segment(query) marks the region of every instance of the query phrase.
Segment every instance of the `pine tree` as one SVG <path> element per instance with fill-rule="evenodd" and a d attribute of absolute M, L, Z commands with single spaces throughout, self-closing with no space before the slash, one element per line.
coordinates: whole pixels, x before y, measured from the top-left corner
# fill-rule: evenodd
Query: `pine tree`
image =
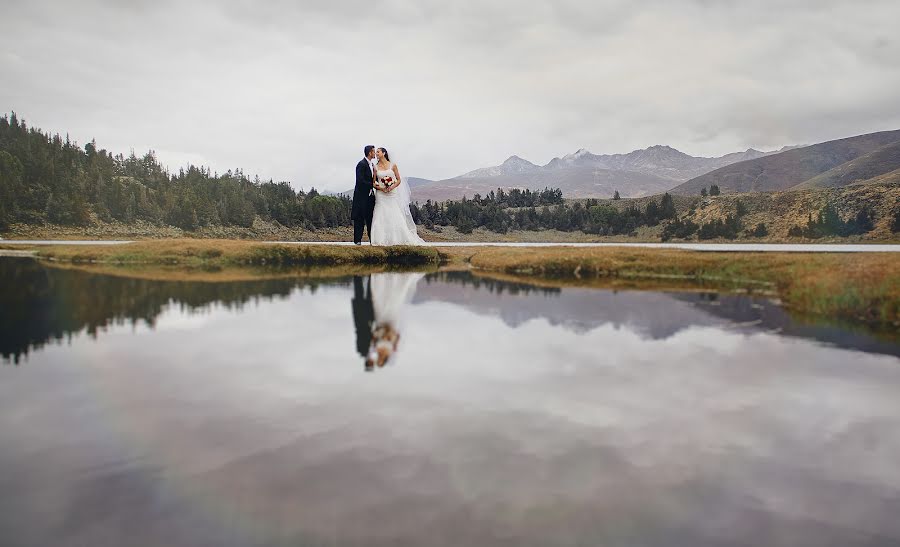
<path fill-rule="evenodd" d="M 874 223 L 871 214 L 867 208 L 862 208 L 853 219 L 847 222 L 845 230 L 848 235 L 859 235 L 864 234 L 870 231 L 874 228 Z"/>
<path fill-rule="evenodd" d="M 647 225 L 651 226 L 655 226 L 659 223 L 660 215 L 660 208 L 655 200 L 651 200 L 646 206 L 645 211 L 644 221 Z"/>
<path fill-rule="evenodd" d="M 660 211 L 660 218 L 665 219 L 675 218 L 677 214 L 676 211 L 673 198 L 669 193 L 665 193 L 661 200 Z"/>
<path fill-rule="evenodd" d="M 754 237 L 760 238 L 768 236 L 768 229 L 764 223 L 759 223 L 754 229 L 751 234 Z"/>
<path fill-rule="evenodd" d="M 458 231 L 463 234 L 471 234 L 475 226 L 473 221 L 466 215 L 462 215 L 456 222 L 455 226 Z"/>

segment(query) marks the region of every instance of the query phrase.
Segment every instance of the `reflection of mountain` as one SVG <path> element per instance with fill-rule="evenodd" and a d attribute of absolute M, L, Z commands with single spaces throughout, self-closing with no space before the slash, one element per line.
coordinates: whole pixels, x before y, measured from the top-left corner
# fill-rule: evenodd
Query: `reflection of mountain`
<path fill-rule="evenodd" d="M 561 325 L 577 332 L 585 332 L 606 324 L 628 327 L 638 333 L 652 339 L 666 338 L 688 327 L 695 325 L 705 326 L 720 325 L 726 322 L 688 303 L 680 300 L 667 293 L 644 291 L 619 291 L 588 289 L 543 289 L 472 276 L 464 271 L 429 275 L 429 278 L 473 287 L 465 291 L 444 283 L 422 283 L 412 302 L 440 301 L 458 304 L 477 313 L 497 316 L 514 328 L 532 319 L 543 319 L 554 325 Z M 539 290 L 537 298 L 533 293 Z"/>
<path fill-rule="evenodd" d="M 533 319 L 543 319 L 554 325 L 561 325 L 576 332 L 585 332 L 603 325 L 623 326 L 649 339 L 664 339 L 692 326 L 712 326 L 750 330 L 775 330 L 785 335 L 824 341 L 839 347 L 900 356 L 900 346 L 880 341 L 871 335 L 838 327 L 804 325 L 797 323 L 780 307 L 767 299 L 711 293 L 688 293 L 644 291 L 620 291 L 570 288 L 562 289 L 543 289 L 477 277 L 465 272 L 450 272 L 430 275 L 428 283 L 421 283 L 413 303 L 433 301 L 452 302 L 480 314 L 497 316 L 513 328 Z M 447 282 L 473 287 L 463 291 L 447 286 Z M 539 291 L 539 299 L 532 295 L 532 291 Z"/>
<path fill-rule="evenodd" d="M 287 297 L 294 288 L 305 286 L 317 287 L 319 281 L 307 279 L 270 279 L 248 282 L 230 282 L 216 283 L 171 281 L 167 282 L 103 275 L 74 270 L 65 270 L 45 267 L 33 259 L 0 258 L 0 276 L 4 281 L 0 294 L 0 357 L 18 362 L 21 356 L 53 339 L 59 340 L 83 330 L 92 336 L 108 325 L 144 322 L 152 327 L 167 305 L 174 304 L 191 309 L 199 309 L 214 303 L 238 309 L 253 299 Z"/>

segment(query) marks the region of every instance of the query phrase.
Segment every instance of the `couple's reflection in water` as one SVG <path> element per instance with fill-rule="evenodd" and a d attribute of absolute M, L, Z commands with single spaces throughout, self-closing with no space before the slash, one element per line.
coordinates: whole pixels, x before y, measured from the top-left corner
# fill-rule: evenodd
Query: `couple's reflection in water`
<path fill-rule="evenodd" d="M 411 300 L 419 280 L 424 277 L 425 273 L 379 273 L 366 276 L 354 276 L 353 283 L 354 291 L 352 301 L 352 308 L 356 333 L 356 346 L 358 354 L 364 359 L 364 367 L 366 371 L 373 371 L 388 364 L 397 352 L 400 340 L 401 317 L 403 309 Z"/>

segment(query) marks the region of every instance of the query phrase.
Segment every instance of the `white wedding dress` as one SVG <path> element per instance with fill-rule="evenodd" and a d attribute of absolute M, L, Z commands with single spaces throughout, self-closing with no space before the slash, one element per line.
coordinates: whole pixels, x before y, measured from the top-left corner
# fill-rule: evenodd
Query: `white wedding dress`
<path fill-rule="evenodd" d="M 370 240 L 372 245 L 378 246 L 401 245 L 424 245 L 425 241 L 418 235 L 416 226 L 409 209 L 410 201 L 410 193 L 406 182 L 401 180 L 401 184 L 392 191 L 388 193 L 376 191 L 376 200 L 370 232 Z M 390 164 L 386 170 L 378 169 L 375 175 L 379 181 L 383 181 L 386 177 L 396 178 L 392 169 L 394 164 Z"/>
<path fill-rule="evenodd" d="M 419 281 L 425 277 L 425 273 L 374 273 L 371 278 L 370 287 L 375 321 L 377 324 L 388 323 L 397 326 L 400 321 L 404 309 L 411 301 L 415 293 Z"/>
<path fill-rule="evenodd" d="M 419 281 L 425 277 L 425 273 L 377 273 L 372 275 L 370 283 L 371 295 L 375 321 L 372 332 L 372 342 L 370 346 L 367 361 L 367 370 L 373 369 L 376 364 L 380 368 L 394 361 L 403 328 L 401 323 L 403 312 L 412 299 Z"/>

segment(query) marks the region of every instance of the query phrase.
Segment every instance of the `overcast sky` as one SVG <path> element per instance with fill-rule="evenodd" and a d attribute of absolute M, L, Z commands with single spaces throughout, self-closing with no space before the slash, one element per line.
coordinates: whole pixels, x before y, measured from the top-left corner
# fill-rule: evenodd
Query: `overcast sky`
<path fill-rule="evenodd" d="M 15 111 L 33 125 L 118 152 L 153 150 L 172 169 L 190 162 L 222 171 L 238 166 L 265 179 L 290 180 L 297 186 L 343 190 L 353 185 L 352 171 L 364 144 L 386 145 L 406 175 L 439 179 L 500 162 L 513 153 L 540 164 L 584 146 L 595 153 L 623 152 L 663 143 L 694 155 L 718 155 L 750 147 L 769 149 L 900 127 L 900 1 L 885 1 L 588 0 L 455 2 L 424 0 L 299 2 L 284 0 L 149 0 L 83 1 L 1 0 L 4 24 L 0 39 L 0 111 Z"/>

